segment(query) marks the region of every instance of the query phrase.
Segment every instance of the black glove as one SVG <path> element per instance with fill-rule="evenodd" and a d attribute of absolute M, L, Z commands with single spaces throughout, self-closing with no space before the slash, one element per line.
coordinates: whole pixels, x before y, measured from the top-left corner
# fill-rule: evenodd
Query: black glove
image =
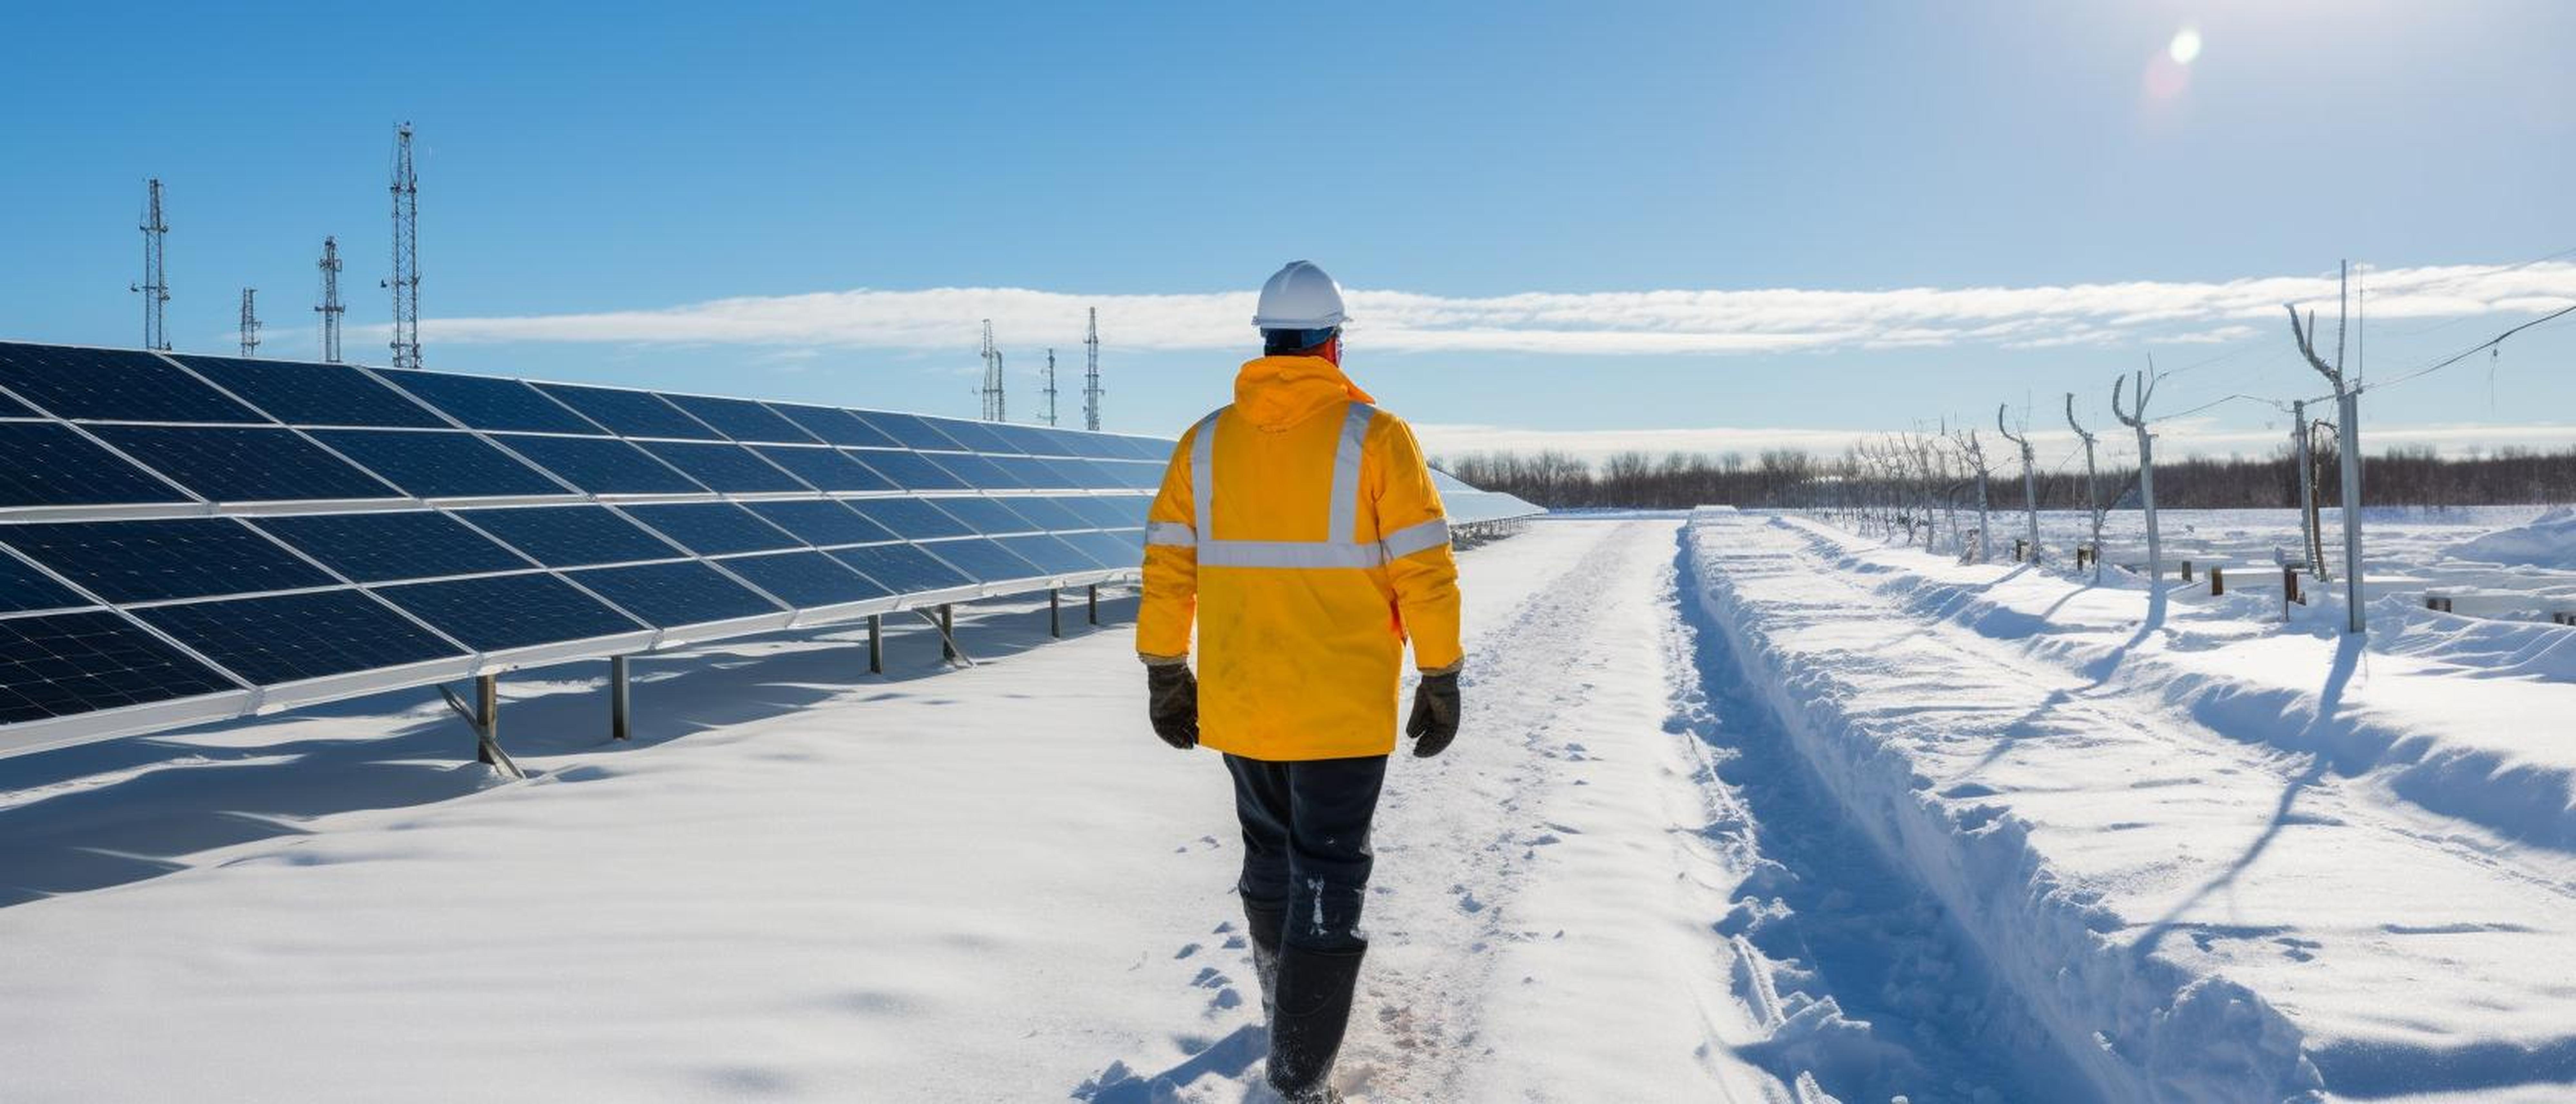
<path fill-rule="evenodd" d="M 1415 756 L 1425 758 L 1438 755 L 1452 742 L 1459 728 L 1461 708 L 1457 672 L 1426 674 L 1420 680 L 1405 731 L 1407 735 L 1416 739 Z"/>
<path fill-rule="evenodd" d="M 1149 701 L 1149 716 L 1156 735 L 1175 749 L 1188 750 L 1197 744 L 1198 734 L 1197 684 L 1190 668 L 1182 663 L 1148 665 Z"/>

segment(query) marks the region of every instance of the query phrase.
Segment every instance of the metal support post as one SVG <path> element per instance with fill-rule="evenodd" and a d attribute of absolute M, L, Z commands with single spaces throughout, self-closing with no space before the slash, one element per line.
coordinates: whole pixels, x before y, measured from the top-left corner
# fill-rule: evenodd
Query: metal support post
<path fill-rule="evenodd" d="M 1049 614 L 1050 636 L 1054 638 L 1062 638 L 1059 597 L 1061 592 L 1054 588 L 1049 589 Z"/>
<path fill-rule="evenodd" d="M 1089 624 L 1095 625 L 1099 624 L 1099 588 L 1097 584 L 1087 586 L 1087 615 Z"/>
<path fill-rule="evenodd" d="M 868 669 L 871 674 L 883 674 L 882 651 L 882 615 L 872 614 L 867 617 Z"/>
<path fill-rule="evenodd" d="M 2222 567 L 2214 566 L 2209 569 L 2208 574 L 2210 585 L 2210 592 L 2212 596 L 2223 596 L 2225 592 L 2225 583 Z"/>
<path fill-rule="evenodd" d="M 939 605 L 937 622 L 942 641 L 942 660 L 951 661 L 956 659 L 958 654 L 953 637 L 953 606 L 947 602 Z"/>
<path fill-rule="evenodd" d="M 477 737 L 477 761 L 491 766 L 512 779 L 524 779 L 526 775 L 497 743 L 497 675 L 477 675 L 475 691 L 476 702 L 470 706 L 445 684 L 439 686 L 440 693 L 450 707 L 466 720 Z"/>
<path fill-rule="evenodd" d="M 610 678 L 611 736 L 613 740 L 623 741 L 631 739 L 630 663 L 627 655 L 610 656 Z"/>

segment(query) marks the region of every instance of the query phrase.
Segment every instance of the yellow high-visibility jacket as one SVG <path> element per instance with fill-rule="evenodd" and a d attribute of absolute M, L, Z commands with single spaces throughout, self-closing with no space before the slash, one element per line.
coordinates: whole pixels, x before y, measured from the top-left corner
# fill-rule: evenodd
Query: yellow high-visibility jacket
<path fill-rule="evenodd" d="M 1452 670 L 1461 662 L 1459 590 L 1442 504 L 1412 431 L 1323 358 L 1279 355 L 1247 362 L 1235 381 L 1235 402 L 1195 424 L 1177 444 L 1150 517 L 1136 647 L 1149 663 L 1189 655 L 1193 618 L 1197 624 L 1200 740 L 1205 746 L 1254 759 L 1290 761 L 1390 754 L 1395 744 L 1398 687 L 1404 642 L 1410 634 L 1417 666 L 1426 671 Z"/>

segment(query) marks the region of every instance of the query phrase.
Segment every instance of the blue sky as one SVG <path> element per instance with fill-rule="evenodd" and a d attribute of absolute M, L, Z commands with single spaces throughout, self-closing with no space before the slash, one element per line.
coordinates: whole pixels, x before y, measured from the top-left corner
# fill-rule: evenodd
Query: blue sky
<path fill-rule="evenodd" d="M 229 349 L 240 286 L 261 287 L 271 355 L 311 355 L 315 252 L 325 232 L 342 237 L 353 359 L 382 359 L 390 131 L 403 118 L 418 125 L 429 366 L 972 414 L 977 318 L 996 317 L 1020 414 L 1031 414 L 1045 345 L 1077 365 L 1083 305 L 1102 305 L 1109 428 L 1170 432 L 1225 398 L 1251 288 L 1287 258 L 1315 258 L 1355 291 L 1351 371 L 1443 447 L 1739 447 L 1810 442 L 2032 401 L 2044 426 L 2066 390 L 2105 421 L 2109 379 L 2156 356 L 2167 412 L 2240 391 L 2282 399 L 2316 392 L 2270 302 L 2320 295 L 2339 257 L 2376 265 L 2369 372 L 2387 378 L 2576 298 L 2574 6 L 2553 3 L 2107 2 L 1928 5 L 703 5 L 29 9 L 0 17 L 0 336 L 126 346 L 139 340 L 137 209 L 147 175 L 169 186 L 170 331 L 180 349 Z M 2576 443 L 2576 317 L 2369 402 L 2376 443 Z M 2239 401 L 2169 425 L 2184 449 L 2265 449 L 2279 415 Z M 2186 27 L 2201 44 L 2188 66 L 2173 60 Z"/>

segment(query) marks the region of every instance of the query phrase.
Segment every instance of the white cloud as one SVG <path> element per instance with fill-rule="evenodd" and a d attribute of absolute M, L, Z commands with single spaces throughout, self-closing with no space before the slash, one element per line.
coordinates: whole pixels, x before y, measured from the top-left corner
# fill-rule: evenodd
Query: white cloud
<path fill-rule="evenodd" d="M 2224 342 L 2281 325 L 2282 302 L 2333 305 L 2337 284 L 2333 276 L 2271 276 L 2215 282 L 2133 282 L 2027 287 L 1911 288 L 1862 291 L 1783 289 L 1530 293 L 1470 298 L 1385 290 L 1351 290 L 1352 341 L 1369 351 L 1712 355 L 1840 347 L 1879 348 L 1980 344 L 2033 348 L 2083 344 Z M 1230 349 L 1244 345 L 1255 298 L 1251 292 L 1091 296 L 1016 287 L 849 291 L 724 299 L 672 307 L 595 313 L 425 320 L 424 340 L 440 343 L 512 342 L 699 343 L 894 349 L 971 349 L 982 318 L 1018 342 L 1078 343 L 1086 308 L 1099 307 L 1114 344 L 1128 350 Z M 2439 266 L 2368 271 L 2368 313 L 2376 320 L 2540 313 L 2576 303 L 2576 263 L 2552 262 L 2515 267 Z"/>

